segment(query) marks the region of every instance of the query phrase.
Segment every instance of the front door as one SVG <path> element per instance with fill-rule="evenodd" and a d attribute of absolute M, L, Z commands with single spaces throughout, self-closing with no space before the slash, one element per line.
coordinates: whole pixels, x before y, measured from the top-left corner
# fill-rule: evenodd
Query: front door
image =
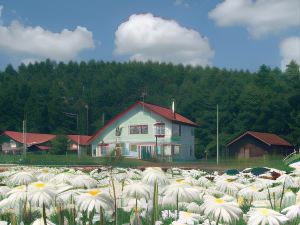
<path fill-rule="evenodd" d="M 152 158 L 152 146 L 139 146 L 140 154 L 140 158 L 143 159 L 148 159 Z"/>

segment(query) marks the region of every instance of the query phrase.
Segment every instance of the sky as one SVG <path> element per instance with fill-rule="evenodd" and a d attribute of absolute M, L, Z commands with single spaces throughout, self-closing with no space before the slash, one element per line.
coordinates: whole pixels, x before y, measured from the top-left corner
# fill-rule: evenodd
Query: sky
<path fill-rule="evenodd" d="M 98 60 L 123 62 L 132 60 L 139 61 L 154 61 L 196 66 L 216 66 L 222 68 L 256 71 L 263 64 L 284 69 L 286 64 L 293 60 L 300 63 L 300 0 L 294 0 L 100 0 L 74 0 L 28 0 L 24 1 L 16 0 L 0 0 L 0 71 L 10 64 L 16 67 L 22 63 L 26 64 L 48 59 L 67 62 L 71 60 L 78 61 Z"/>

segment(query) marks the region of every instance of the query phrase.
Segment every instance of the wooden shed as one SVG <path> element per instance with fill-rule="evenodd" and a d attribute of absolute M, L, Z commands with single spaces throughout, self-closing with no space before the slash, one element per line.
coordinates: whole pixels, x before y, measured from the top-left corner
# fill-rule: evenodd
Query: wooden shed
<path fill-rule="evenodd" d="M 289 154 L 294 151 L 294 146 L 282 138 L 275 134 L 250 131 L 246 131 L 246 132 L 236 138 L 227 144 L 227 149 L 229 156 L 234 156 L 238 158 L 244 158 L 261 157 L 265 155 L 280 155 L 285 156 Z"/>

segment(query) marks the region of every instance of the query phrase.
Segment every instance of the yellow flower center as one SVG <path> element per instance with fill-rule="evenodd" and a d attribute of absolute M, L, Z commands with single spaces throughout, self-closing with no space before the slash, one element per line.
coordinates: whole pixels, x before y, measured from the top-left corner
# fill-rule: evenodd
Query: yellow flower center
<path fill-rule="evenodd" d="M 239 205 L 240 206 L 244 205 L 244 198 L 240 196 L 239 196 L 237 200 L 237 201 Z"/>
<path fill-rule="evenodd" d="M 45 184 L 43 183 L 35 183 L 34 185 L 35 187 L 40 189 L 45 187 Z"/>
<path fill-rule="evenodd" d="M 182 217 L 186 218 L 190 218 L 192 215 L 192 213 L 188 212 L 184 212 L 180 215 L 182 215 Z"/>
<path fill-rule="evenodd" d="M 215 203 L 220 204 L 224 203 L 225 201 L 224 200 L 220 198 L 216 198 L 215 201 Z"/>
<path fill-rule="evenodd" d="M 97 189 L 92 190 L 88 191 L 88 195 L 89 194 L 92 196 L 96 196 L 100 194 L 101 194 L 101 190 Z"/>
<path fill-rule="evenodd" d="M 47 169 L 43 169 L 42 172 L 45 173 L 49 173 L 49 170 Z"/>
<path fill-rule="evenodd" d="M 250 189 L 254 191 L 257 191 L 257 188 L 255 186 L 251 186 Z"/>
<path fill-rule="evenodd" d="M 184 179 L 176 179 L 176 181 L 175 182 L 180 184 L 183 183 L 184 183 Z"/>
<path fill-rule="evenodd" d="M 269 210 L 267 209 L 260 209 L 260 213 L 265 216 L 267 216 L 269 214 Z"/>

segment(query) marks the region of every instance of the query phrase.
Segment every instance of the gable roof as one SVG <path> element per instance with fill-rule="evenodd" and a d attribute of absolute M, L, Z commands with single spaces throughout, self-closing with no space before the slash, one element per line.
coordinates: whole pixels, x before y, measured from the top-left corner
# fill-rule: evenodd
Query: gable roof
<path fill-rule="evenodd" d="M 55 138 L 57 136 L 55 135 L 49 134 L 31 133 L 25 133 L 26 135 L 26 144 L 30 146 L 32 145 L 36 145 L 44 143 L 49 141 Z M 23 133 L 21 132 L 10 131 L 6 131 L 2 134 L 5 135 L 20 143 L 24 144 L 23 135 Z"/>
<path fill-rule="evenodd" d="M 184 124 L 191 126 L 198 127 L 198 125 L 185 117 L 177 113 L 173 114 L 172 110 L 167 108 L 152 104 L 139 101 L 137 101 L 137 102 L 126 109 L 110 120 L 101 128 L 93 135 L 89 141 L 89 143 L 92 141 L 104 131 L 107 127 L 120 118 L 124 115 L 138 106 L 142 106 L 154 113 L 155 113 L 169 120 Z"/>
<path fill-rule="evenodd" d="M 252 131 L 247 131 L 241 135 L 233 140 L 229 143 L 226 145 L 228 146 L 232 144 L 237 141 L 243 137 L 247 135 L 249 135 L 261 141 L 270 146 L 272 145 L 279 146 L 285 146 L 292 147 L 292 145 L 288 142 L 282 138 L 275 134 L 269 133 L 258 132 Z"/>
<path fill-rule="evenodd" d="M 67 136 L 69 139 L 77 144 L 78 144 L 78 140 L 80 144 L 81 145 L 89 145 L 89 138 L 90 140 L 92 136 L 82 135 L 67 135 Z"/>

